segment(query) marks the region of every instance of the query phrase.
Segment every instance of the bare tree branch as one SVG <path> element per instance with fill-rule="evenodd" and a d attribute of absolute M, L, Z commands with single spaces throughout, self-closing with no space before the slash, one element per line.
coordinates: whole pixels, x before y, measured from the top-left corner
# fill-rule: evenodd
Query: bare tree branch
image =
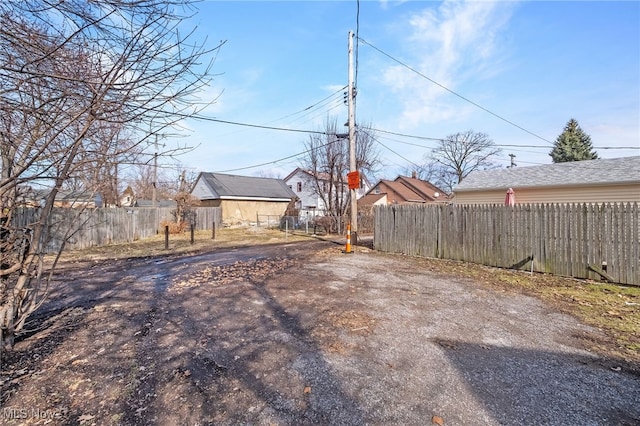
<path fill-rule="evenodd" d="M 104 0 L 99 2 L 74 0 L 5 0 L 0 5 L 0 228 L 3 237 L 0 245 L 0 350 L 11 347 L 15 333 L 19 331 L 27 318 L 45 299 L 52 269 L 45 273 L 42 260 L 47 242 L 52 236 L 51 216 L 58 191 L 71 189 L 103 193 L 106 202 L 118 204 L 118 164 L 139 162 L 150 142 L 179 127 L 179 122 L 208 106 L 197 97 L 210 82 L 214 54 L 222 43 L 212 47 L 193 41 L 194 30 L 182 34 L 187 18 L 196 12 L 190 0 Z M 47 193 L 35 219 L 25 227 L 16 225 L 16 213 L 23 208 L 35 208 L 26 195 L 41 189 Z M 60 230 L 68 238 L 74 229 Z M 166 149 L 170 156 L 181 148 Z"/>
<path fill-rule="evenodd" d="M 500 151 L 486 134 L 470 130 L 448 136 L 443 140 L 439 141 L 438 146 L 432 150 L 427 160 L 426 169 L 434 184 L 449 192 L 470 173 L 475 170 L 487 169 L 496 167 L 492 160 Z"/>

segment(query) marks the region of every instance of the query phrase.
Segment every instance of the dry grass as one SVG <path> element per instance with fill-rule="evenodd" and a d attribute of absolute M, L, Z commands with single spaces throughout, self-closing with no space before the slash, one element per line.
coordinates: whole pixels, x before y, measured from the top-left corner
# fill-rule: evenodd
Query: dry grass
<path fill-rule="evenodd" d="M 134 258 L 170 254 L 184 254 L 204 251 L 216 248 L 301 241 L 310 238 L 303 235 L 293 235 L 291 232 L 287 233 L 274 229 L 253 228 L 241 228 L 217 229 L 213 240 L 211 231 L 198 231 L 194 233 L 194 243 L 191 244 L 190 232 L 187 231 L 179 234 L 169 235 L 169 248 L 165 250 L 165 235 L 159 234 L 150 238 L 129 243 L 116 244 L 80 250 L 67 251 L 62 254 L 61 261 L 75 261 Z"/>

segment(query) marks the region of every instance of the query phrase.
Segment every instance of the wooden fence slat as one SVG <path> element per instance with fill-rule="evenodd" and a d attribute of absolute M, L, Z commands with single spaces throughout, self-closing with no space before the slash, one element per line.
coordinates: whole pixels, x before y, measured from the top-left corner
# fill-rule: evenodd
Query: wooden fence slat
<path fill-rule="evenodd" d="M 54 208 L 48 219 L 47 225 L 50 229 L 49 238 L 45 245 L 46 252 L 57 252 L 66 239 L 65 248 L 80 249 L 95 246 L 100 246 L 113 243 L 129 242 L 155 235 L 159 230 L 159 226 L 162 220 L 172 220 L 171 214 L 172 208 L 111 208 L 82 210 L 66 208 Z M 196 207 L 196 230 L 206 230 L 221 223 L 221 212 L 219 207 Z M 39 219 L 40 208 L 22 208 L 16 210 L 12 219 L 15 226 L 31 228 Z M 65 238 L 65 233 L 71 231 L 70 238 Z"/>
<path fill-rule="evenodd" d="M 618 283 L 639 284 L 640 280 L 640 224 L 638 203 L 623 204 L 576 204 L 520 205 L 512 207 L 497 205 L 474 206 L 470 205 L 408 205 L 378 206 L 375 210 L 374 242 L 377 250 L 467 261 L 505 267 L 532 268 L 537 271 L 581 278 L 600 278 L 588 266 L 602 267 L 603 262 L 607 262 L 607 271 Z"/>

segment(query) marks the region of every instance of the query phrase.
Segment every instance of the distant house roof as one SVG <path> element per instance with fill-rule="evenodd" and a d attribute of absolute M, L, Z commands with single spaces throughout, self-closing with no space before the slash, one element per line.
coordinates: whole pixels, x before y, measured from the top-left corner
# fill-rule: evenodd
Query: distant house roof
<path fill-rule="evenodd" d="M 297 196 L 293 192 L 282 179 L 267 178 L 231 175 L 217 173 L 201 172 L 191 193 L 203 200 L 214 199 L 250 199 L 288 201 Z"/>
<path fill-rule="evenodd" d="M 315 179 L 316 177 L 321 181 L 330 181 L 330 175 L 325 172 L 318 172 L 314 174 L 312 171 L 303 169 L 298 167 L 283 179 L 286 183 L 293 177 L 299 174 L 307 175 L 304 177 L 311 179 Z M 360 177 L 363 181 L 363 185 L 364 184 L 368 185 L 370 183 L 368 177 L 364 173 L 360 172 Z M 336 175 L 336 177 L 334 177 L 334 181 L 338 180 Z M 346 185 L 346 177 L 344 180 Z"/>
<path fill-rule="evenodd" d="M 395 180 L 395 182 L 399 182 L 406 186 L 410 188 L 415 192 L 420 195 L 424 198 L 429 201 L 434 201 L 443 200 L 447 194 L 439 188 L 434 185 L 428 181 L 422 180 L 416 178 L 403 176 L 398 176 Z"/>
<path fill-rule="evenodd" d="M 624 184 L 640 183 L 640 156 L 612 159 L 601 159 L 559 163 L 528 167 L 519 167 L 471 172 L 462 182 L 455 187 L 454 192 L 461 192 L 498 189 L 505 190 L 511 187 L 527 188 L 542 187 L 576 186 Z"/>
<path fill-rule="evenodd" d="M 177 207 L 177 204 L 175 200 L 156 200 L 156 207 L 165 207 L 169 208 L 169 207 L 173 208 Z M 140 200 L 135 200 L 134 206 L 137 207 L 154 207 L 153 202 L 153 200 L 152 200 L 138 199 Z"/>
<path fill-rule="evenodd" d="M 439 201 L 444 201 L 448 198 L 445 193 L 430 182 L 404 176 L 399 176 L 394 180 L 381 180 L 366 194 L 368 195 L 389 193 L 389 197 L 387 198 L 387 202 L 392 203 L 425 203 Z"/>
<path fill-rule="evenodd" d="M 374 205 L 386 197 L 386 194 L 382 193 L 383 194 L 368 194 L 362 197 L 358 200 L 358 205 L 361 206 L 370 206 Z"/>

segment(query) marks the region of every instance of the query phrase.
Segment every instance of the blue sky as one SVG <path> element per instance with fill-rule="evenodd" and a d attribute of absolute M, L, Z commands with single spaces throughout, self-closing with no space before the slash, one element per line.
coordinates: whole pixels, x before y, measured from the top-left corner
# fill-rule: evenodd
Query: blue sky
<path fill-rule="evenodd" d="M 347 84 L 347 47 L 349 30 L 359 30 L 358 59 L 357 121 L 390 132 L 437 138 L 468 130 L 486 133 L 503 150 L 496 163 L 507 167 L 512 152 L 519 167 L 550 163 L 549 150 L 569 119 L 574 117 L 589 135 L 601 158 L 640 155 L 640 3 L 634 1 L 614 2 L 576 1 L 494 2 L 376 1 L 360 1 L 359 27 L 356 27 L 356 1 L 203 1 L 189 24 L 198 25 L 197 36 L 207 38 L 210 46 L 227 39 L 213 67 L 214 81 L 202 100 L 217 100 L 203 114 L 221 120 L 294 129 L 320 130 L 328 116 L 346 123 L 348 109 L 342 102 L 342 87 Z M 179 159 L 191 171 L 213 171 L 247 175 L 285 176 L 299 164 L 297 157 L 276 161 L 302 152 L 306 134 L 189 120 L 183 124 L 191 131 L 178 142 L 198 147 Z M 377 177 L 393 178 L 412 162 L 420 163 L 436 142 L 379 133 L 382 167 Z M 489 110 L 493 115 L 454 95 L 375 50 L 371 45 L 442 85 Z M 500 119 L 496 115 L 526 129 L 529 133 Z M 603 149 L 607 147 L 630 147 L 626 149 Z"/>

